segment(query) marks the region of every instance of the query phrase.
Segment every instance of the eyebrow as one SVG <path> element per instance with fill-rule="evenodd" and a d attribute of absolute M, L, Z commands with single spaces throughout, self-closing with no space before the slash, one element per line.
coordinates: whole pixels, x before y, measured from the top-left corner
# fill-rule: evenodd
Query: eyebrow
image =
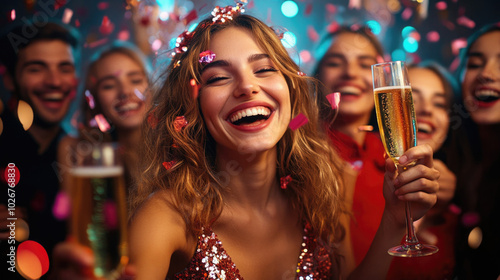
<path fill-rule="evenodd" d="M 32 61 L 28 61 L 24 63 L 23 62 L 22 68 L 24 68 L 33 65 L 47 66 L 47 64 L 45 61 L 39 60 L 30 60 Z M 58 63 L 58 66 L 73 66 L 74 68 L 74 63 L 73 63 L 70 61 L 65 61 Z"/>
<path fill-rule="evenodd" d="M 203 70 L 202 68 L 200 75 L 201 74 L 208 69 L 215 67 L 226 67 L 231 65 L 231 63 L 229 61 L 225 60 L 216 60 L 204 66 Z M 267 54 L 261 53 L 259 54 L 254 54 L 249 56 L 247 60 L 251 63 L 252 62 L 253 62 L 264 59 L 268 59 L 271 57 Z"/>
<path fill-rule="evenodd" d="M 339 57 L 337 58 L 342 58 L 346 57 L 342 54 L 338 53 L 329 53 L 325 54 L 324 58 L 332 58 Z M 372 59 L 376 61 L 376 57 L 375 56 L 367 55 L 362 55 L 357 57 L 359 59 Z"/>
<path fill-rule="evenodd" d="M 433 96 L 442 97 L 446 99 L 447 96 L 446 93 L 442 92 L 439 92 Z M 412 92 L 418 94 L 419 96 L 422 92 L 417 88 L 413 88 L 412 86 Z"/>

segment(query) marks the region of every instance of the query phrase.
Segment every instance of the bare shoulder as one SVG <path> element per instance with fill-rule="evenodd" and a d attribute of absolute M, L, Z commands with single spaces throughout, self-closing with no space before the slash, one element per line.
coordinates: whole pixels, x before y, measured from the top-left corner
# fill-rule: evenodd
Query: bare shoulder
<path fill-rule="evenodd" d="M 136 209 L 131 218 L 129 223 L 130 231 L 130 250 L 131 260 L 136 266 L 139 279 L 165 279 L 168 271 L 172 255 L 177 252 L 186 250 L 187 246 L 186 227 L 181 215 L 176 210 L 172 203 L 172 197 L 168 191 L 160 191 L 151 195 L 141 206 Z"/>

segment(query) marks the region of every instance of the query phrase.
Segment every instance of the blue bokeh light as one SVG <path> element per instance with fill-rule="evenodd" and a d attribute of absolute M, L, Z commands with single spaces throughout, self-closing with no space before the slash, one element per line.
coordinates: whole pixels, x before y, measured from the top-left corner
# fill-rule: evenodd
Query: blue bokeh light
<path fill-rule="evenodd" d="M 403 47 L 405 51 L 409 53 L 413 53 L 417 51 L 419 47 L 419 43 L 418 42 L 415 38 L 411 37 L 407 37 L 403 42 Z"/>
<path fill-rule="evenodd" d="M 297 41 L 297 37 L 296 36 L 293 32 L 288 31 L 283 34 L 283 38 L 281 40 L 282 44 L 287 48 L 291 48 L 295 47 Z"/>
<path fill-rule="evenodd" d="M 382 28 L 379 22 L 378 22 L 374 20 L 370 20 L 366 22 L 366 24 L 371 30 L 373 34 L 378 35 L 380 34 Z"/>
<path fill-rule="evenodd" d="M 298 13 L 298 5 L 293 1 L 286 1 L 282 3 L 281 7 L 281 11 L 284 16 L 290 18 L 295 17 Z"/>
<path fill-rule="evenodd" d="M 416 31 L 417 30 L 413 27 L 411 26 L 407 26 L 403 28 L 401 33 L 403 38 L 407 38 L 411 33 Z"/>
<path fill-rule="evenodd" d="M 397 49 L 393 51 L 391 55 L 393 61 L 405 61 L 406 59 L 406 54 L 404 50 L 401 49 Z"/>

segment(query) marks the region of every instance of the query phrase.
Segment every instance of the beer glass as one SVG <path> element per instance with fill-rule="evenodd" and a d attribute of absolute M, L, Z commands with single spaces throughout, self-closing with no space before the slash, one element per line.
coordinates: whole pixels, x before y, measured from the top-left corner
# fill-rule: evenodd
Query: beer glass
<path fill-rule="evenodd" d="M 376 113 L 381 138 L 387 154 L 395 163 L 399 172 L 402 172 L 416 163 L 411 163 L 405 166 L 399 165 L 399 157 L 408 149 L 415 146 L 417 141 L 416 134 L 416 122 L 413 104 L 412 92 L 405 63 L 400 61 L 396 61 L 371 65 Z M 421 244 L 416 237 L 413 225 L 410 203 L 406 202 L 405 212 L 406 214 L 406 237 L 400 246 L 393 247 L 388 250 L 389 255 L 404 257 L 409 257 L 426 256 L 436 253 L 439 249 L 435 246 Z"/>
<path fill-rule="evenodd" d="M 70 227 L 70 232 L 77 242 L 90 248 L 94 254 L 95 262 L 93 271 L 95 276 L 108 279 L 117 279 L 128 261 L 126 192 L 123 167 L 121 163 L 116 143 L 93 143 L 87 152 L 80 150 L 73 155 L 74 162 L 70 170 L 72 181 L 70 192 L 72 207 Z"/>

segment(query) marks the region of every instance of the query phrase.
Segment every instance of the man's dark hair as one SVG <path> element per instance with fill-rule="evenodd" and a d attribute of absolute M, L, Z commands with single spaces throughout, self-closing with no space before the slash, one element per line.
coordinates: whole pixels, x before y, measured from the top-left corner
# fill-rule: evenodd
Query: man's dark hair
<path fill-rule="evenodd" d="M 73 50 L 73 54 L 75 58 L 75 62 L 78 60 L 80 47 L 80 35 L 75 29 L 69 26 L 54 22 L 38 23 L 34 22 L 22 21 L 24 22 L 15 24 L 8 30 L 2 33 L 0 40 L 0 61 L 6 68 L 9 74 L 14 77 L 15 73 L 15 69 L 18 59 L 18 55 L 19 51 L 35 42 L 45 40 L 60 40 L 71 46 Z"/>

